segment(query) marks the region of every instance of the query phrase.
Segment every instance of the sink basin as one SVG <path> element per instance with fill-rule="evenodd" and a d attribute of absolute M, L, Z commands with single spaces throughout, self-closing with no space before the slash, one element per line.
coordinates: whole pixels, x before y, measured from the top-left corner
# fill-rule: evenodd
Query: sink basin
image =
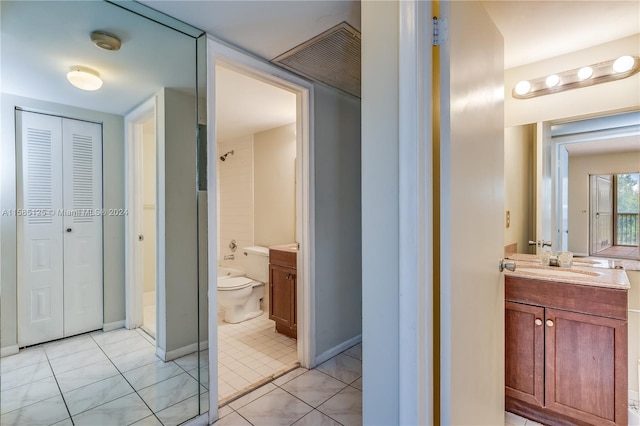
<path fill-rule="evenodd" d="M 577 278 L 581 278 L 596 277 L 600 275 L 599 273 L 595 272 L 564 268 L 541 266 L 528 265 L 526 266 L 518 266 L 515 272 L 521 272 L 533 274 L 548 277 Z"/>

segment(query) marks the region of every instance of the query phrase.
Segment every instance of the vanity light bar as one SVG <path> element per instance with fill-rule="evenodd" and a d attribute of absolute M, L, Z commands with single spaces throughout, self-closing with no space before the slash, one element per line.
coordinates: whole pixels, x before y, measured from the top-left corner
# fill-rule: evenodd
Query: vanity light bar
<path fill-rule="evenodd" d="M 529 80 L 525 80 L 518 82 L 512 91 L 512 96 L 517 99 L 526 99 L 577 88 L 585 87 L 606 82 L 623 79 L 640 72 L 640 58 L 635 56 L 623 56 L 614 60 L 610 60 L 603 62 L 550 75 Z"/>

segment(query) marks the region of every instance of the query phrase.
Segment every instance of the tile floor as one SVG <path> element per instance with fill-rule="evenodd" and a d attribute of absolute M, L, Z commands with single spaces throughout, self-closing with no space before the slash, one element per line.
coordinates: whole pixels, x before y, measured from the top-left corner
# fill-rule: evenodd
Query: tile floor
<path fill-rule="evenodd" d="M 533 421 L 509 412 L 505 412 L 505 426 L 544 426 L 537 422 Z"/>
<path fill-rule="evenodd" d="M 198 387 L 198 357 L 195 353 L 166 363 L 155 357 L 155 342 L 142 331 L 121 329 L 105 333 L 99 331 L 28 348 L 14 355 L 0 359 L 0 422 L 3 426 L 74 425 L 176 425 L 197 415 L 200 403 L 203 412 L 208 411 L 208 392 L 206 383 Z M 201 351 L 201 362 L 207 360 L 208 351 Z"/>
<path fill-rule="evenodd" d="M 221 405 L 227 401 L 236 397 L 249 389 L 299 365 L 297 355 L 296 340 L 275 332 L 275 322 L 268 319 L 268 312 L 262 315 L 250 320 L 235 324 L 224 323 L 219 316 L 218 325 L 219 374 L 218 387 L 219 401 Z"/>
<path fill-rule="evenodd" d="M 358 344 L 311 370 L 298 368 L 231 402 L 219 409 L 220 418 L 214 425 L 221 426 L 263 425 L 330 426 L 357 426 L 362 425 L 362 345 Z"/>

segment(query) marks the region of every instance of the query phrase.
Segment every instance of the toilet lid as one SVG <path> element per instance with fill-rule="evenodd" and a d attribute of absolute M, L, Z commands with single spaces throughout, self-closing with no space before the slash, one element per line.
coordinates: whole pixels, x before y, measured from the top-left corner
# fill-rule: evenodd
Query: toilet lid
<path fill-rule="evenodd" d="M 234 290 L 243 288 L 248 286 L 252 284 L 253 280 L 247 277 L 234 277 L 218 280 L 217 287 L 220 290 Z"/>

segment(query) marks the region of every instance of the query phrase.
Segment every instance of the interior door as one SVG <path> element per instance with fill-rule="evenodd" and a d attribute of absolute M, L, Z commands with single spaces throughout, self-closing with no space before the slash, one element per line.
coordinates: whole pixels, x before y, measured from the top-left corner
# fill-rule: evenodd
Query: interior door
<path fill-rule="evenodd" d="M 102 218 L 102 129 L 100 124 L 62 118 L 45 114 L 17 111 L 18 196 L 17 200 L 18 302 L 18 342 L 20 346 L 31 345 L 101 328 L 103 321 Z"/>
<path fill-rule="evenodd" d="M 441 17 L 448 18 L 449 38 L 439 47 L 441 100 L 440 105 L 441 146 L 440 207 L 441 225 L 441 424 L 495 425 L 504 423 L 504 280 L 498 269 L 498 260 L 502 258 L 504 250 L 503 224 L 504 210 L 504 77 L 503 38 L 479 1 L 441 2 Z"/>
<path fill-rule="evenodd" d="M 102 125 L 77 120 L 63 119 L 63 179 L 65 215 L 64 216 L 64 330 L 65 336 L 102 328 L 103 318 L 102 222 L 103 216 L 102 203 Z M 111 212 L 114 216 L 119 212 Z"/>
<path fill-rule="evenodd" d="M 613 242 L 613 175 L 591 175 L 591 232 L 591 254 L 597 253 L 612 246 Z"/>
<path fill-rule="evenodd" d="M 16 112 L 17 174 L 17 236 L 18 324 L 18 345 L 25 346 L 63 337 L 63 259 L 62 216 L 56 213 L 63 207 L 62 178 L 62 151 L 61 147 L 62 129 L 60 118 L 47 115 L 18 111 Z"/>

